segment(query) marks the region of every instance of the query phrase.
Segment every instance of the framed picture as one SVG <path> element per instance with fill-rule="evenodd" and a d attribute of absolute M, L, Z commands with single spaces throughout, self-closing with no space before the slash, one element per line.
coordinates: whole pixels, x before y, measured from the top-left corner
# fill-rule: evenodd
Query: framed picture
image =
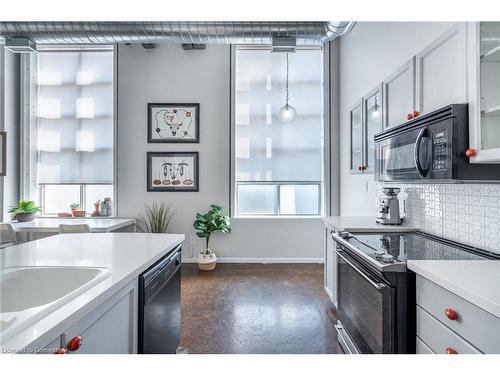
<path fill-rule="evenodd" d="M 199 133 L 200 103 L 171 104 L 159 103 L 148 103 L 148 143 L 199 143 Z"/>
<path fill-rule="evenodd" d="M 198 160 L 199 156 L 198 152 L 147 152 L 147 191 L 151 192 L 158 191 L 169 191 L 173 192 L 182 191 L 195 192 L 199 191 L 199 172 Z"/>

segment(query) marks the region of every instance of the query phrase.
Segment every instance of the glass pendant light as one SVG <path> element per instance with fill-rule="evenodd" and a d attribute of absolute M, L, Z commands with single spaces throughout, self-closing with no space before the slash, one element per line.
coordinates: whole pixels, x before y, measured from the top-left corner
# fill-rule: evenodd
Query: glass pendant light
<path fill-rule="evenodd" d="M 296 112 L 295 108 L 289 105 L 289 67 L 288 52 L 286 55 L 286 102 L 284 106 L 280 109 L 279 116 L 279 120 L 283 123 L 289 123 L 293 122 L 296 116 Z"/>

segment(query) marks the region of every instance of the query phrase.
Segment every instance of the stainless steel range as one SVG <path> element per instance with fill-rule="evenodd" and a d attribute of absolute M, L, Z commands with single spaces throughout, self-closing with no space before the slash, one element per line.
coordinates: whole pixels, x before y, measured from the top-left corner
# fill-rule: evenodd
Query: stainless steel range
<path fill-rule="evenodd" d="M 415 343 L 416 329 L 415 274 L 406 267 L 407 260 L 414 259 L 441 260 L 473 260 L 500 259 L 499 255 L 418 232 L 409 233 L 359 234 L 352 235 L 346 232 L 336 232 L 331 235 L 336 242 L 338 289 L 338 322 L 336 326 L 340 343 L 346 353 L 415 353 Z"/>

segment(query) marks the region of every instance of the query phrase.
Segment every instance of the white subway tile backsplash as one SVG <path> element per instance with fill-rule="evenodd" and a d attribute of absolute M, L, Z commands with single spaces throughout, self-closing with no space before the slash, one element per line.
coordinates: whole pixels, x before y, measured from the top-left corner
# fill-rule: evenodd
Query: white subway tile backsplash
<path fill-rule="evenodd" d="M 400 187 L 402 191 L 407 192 L 407 212 L 406 223 L 417 227 L 424 232 L 439 236 L 462 243 L 498 253 L 500 253 L 500 185 L 489 184 L 392 184 L 377 184 L 377 197 L 380 198 L 383 194 L 381 189 L 385 186 Z"/>

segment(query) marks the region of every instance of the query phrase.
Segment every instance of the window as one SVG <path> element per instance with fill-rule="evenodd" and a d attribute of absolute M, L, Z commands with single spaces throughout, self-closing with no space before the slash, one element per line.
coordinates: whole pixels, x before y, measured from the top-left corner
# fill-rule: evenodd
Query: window
<path fill-rule="evenodd" d="M 70 212 L 70 205 L 76 203 L 89 214 L 94 210 L 93 202 L 109 197 L 113 200 L 115 167 L 114 162 L 114 52 L 112 47 L 101 47 L 97 48 L 44 48 L 36 54 L 28 57 L 29 75 L 29 92 L 24 97 L 30 104 L 29 137 L 22 137 L 29 142 L 28 157 L 30 161 L 25 167 L 29 178 L 23 191 L 40 204 L 45 215 L 52 215 L 62 212 Z"/>
<path fill-rule="evenodd" d="M 296 109 L 296 119 L 290 124 L 281 123 L 278 117 L 280 109 L 285 103 L 286 69 L 286 53 L 273 53 L 269 50 L 240 46 L 235 49 L 234 79 L 233 148 L 233 213 L 237 216 L 289 216 L 322 215 L 324 211 L 324 177 L 325 173 L 324 150 L 325 141 L 324 130 L 324 57 L 322 48 L 303 48 L 289 54 L 289 87 L 290 105 Z"/>

